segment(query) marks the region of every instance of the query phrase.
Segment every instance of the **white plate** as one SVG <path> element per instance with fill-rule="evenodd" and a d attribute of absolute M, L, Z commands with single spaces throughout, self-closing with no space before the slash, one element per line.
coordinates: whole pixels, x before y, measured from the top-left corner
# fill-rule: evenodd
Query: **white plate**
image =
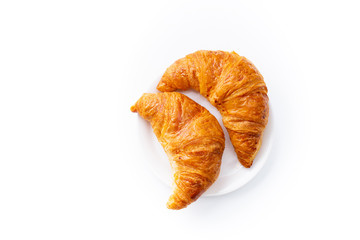
<path fill-rule="evenodd" d="M 210 111 L 215 116 L 222 127 L 225 135 L 225 149 L 223 154 L 220 174 L 216 182 L 201 196 L 213 196 L 222 195 L 233 191 L 243 186 L 255 177 L 264 165 L 268 157 L 272 142 L 272 111 L 270 111 L 269 117 L 269 121 L 264 133 L 262 145 L 257 155 L 251 168 L 246 168 L 241 165 L 238 160 L 235 152 L 229 138 L 227 131 L 223 125 L 221 116 L 217 109 L 213 106 L 203 97 L 197 92 L 191 90 L 181 92 L 189 97 Z M 167 156 L 152 130 L 150 123 L 138 116 L 139 128 L 139 141 L 141 144 L 144 155 L 148 157 L 146 160 L 157 177 L 163 182 L 170 187 L 171 185 L 171 171 L 169 162 Z M 160 79 L 154 81 L 146 93 L 153 93 L 157 92 L 156 87 Z"/>

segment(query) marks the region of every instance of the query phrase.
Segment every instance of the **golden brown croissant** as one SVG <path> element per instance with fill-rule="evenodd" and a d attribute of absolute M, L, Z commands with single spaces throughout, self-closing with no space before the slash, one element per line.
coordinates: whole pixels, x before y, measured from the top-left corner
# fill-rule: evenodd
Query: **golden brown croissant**
<path fill-rule="evenodd" d="M 170 93 L 144 94 L 130 110 L 139 113 L 141 117 L 150 122 L 154 132 L 169 158 L 173 174 L 173 193 L 168 200 L 167 207 L 171 209 L 180 209 L 185 207 L 199 198 L 202 193 L 206 191 L 217 178 L 219 174 L 222 156 L 225 144 L 224 134 L 220 125 L 214 116 L 210 114 L 207 110 L 192 100 L 181 93 L 174 92 Z"/>
<path fill-rule="evenodd" d="M 178 60 L 167 69 L 157 87 L 157 89 L 163 92 L 168 92 L 176 90 L 186 90 L 190 88 L 197 90 L 205 97 L 219 110 L 223 118 L 224 125 L 227 129 L 238 158 L 241 164 L 247 168 L 251 166 L 256 155 L 261 145 L 263 132 L 267 123 L 269 111 L 267 89 L 262 76 L 256 68 L 250 61 L 234 52 L 214 51 L 208 51 L 202 50 L 188 55 L 183 58 Z"/>

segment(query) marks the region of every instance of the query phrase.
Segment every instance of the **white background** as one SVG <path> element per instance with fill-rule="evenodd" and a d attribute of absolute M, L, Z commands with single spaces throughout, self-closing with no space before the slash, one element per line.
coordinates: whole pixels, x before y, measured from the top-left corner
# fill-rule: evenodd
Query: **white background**
<path fill-rule="evenodd" d="M 321 239 L 331 237 L 338 239 L 360 239 L 360 211 L 359 102 L 359 62 L 360 46 L 359 28 L 360 16 L 357 1 L 83 1 L 0 1 L 0 239 L 177 239 Z M 128 110 L 153 81 L 157 80 L 173 61 L 199 49 L 235 51 L 253 61 L 263 75 L 267 84 L 274 117 L 274 144 L 267 163 L 257 177 L 243 188 L 224 196 L 202 198 L 182 211 L 169 211 L 165 206 L 171 190 L 157 179 L 149 169 L 137 137 L 137 116 Z"/>

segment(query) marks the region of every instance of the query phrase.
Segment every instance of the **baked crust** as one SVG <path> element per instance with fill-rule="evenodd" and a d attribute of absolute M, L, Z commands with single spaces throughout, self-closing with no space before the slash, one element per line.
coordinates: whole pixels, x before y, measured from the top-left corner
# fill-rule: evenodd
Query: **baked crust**
<path fill-rule="evenodd" d="M 263 133 L 268 121 L 269 109 L 267 90 L 263 77 L 253 64 L 250 61 L 234 52 L 216 51 L 210 51 L 203 50 L 190 54 L 178 60 L 167 69 L 157 86 L 158 91 L 167 92 L 178 90 L 186 90 L 190 88 L 194 89 L 209 100 L 221 113 L 224 126 L 226 127 L 240 163 L 245 167 L 249 168 L 252 164 L 255 157 L 261 145 Z"/>
<path fill-rule="evenodd" d="M 168 156 L 173 173 L 173 193 L 168 200 L 167 207 L 171 209 L 182 209 L 199 198 L 216 180 L 220 172 L 221 160 L 225 145 L 224 134 L 221 127 L 216 118 L 212 115 L 203 107 L 181 93 L 173 92 L 169 93 L 158 93 L 154 94 L 146 93 L 131 107 L 131 111 L 138 112 L 141 117 L 150 122 L 154 132 Z"/>

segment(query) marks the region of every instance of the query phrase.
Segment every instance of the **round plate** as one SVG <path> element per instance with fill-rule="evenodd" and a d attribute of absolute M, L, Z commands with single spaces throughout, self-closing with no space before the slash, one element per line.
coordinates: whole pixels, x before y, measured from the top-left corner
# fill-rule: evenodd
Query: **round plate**
<path fill-rule="evenodd" d="M 264 133 L 262 144 L 261 148 L 257 154 L 252 166 L 248 168 L 243 167 L 238 160 L 235 152 L 229 138 L 227 131 L 223 125 L 221 116 L 217 109 L 213 106 L 202 96 L 198 92 L 191 90 L 187 91 L 182 91 L 182 93 L 207 109 L 215 116 L 222 127 L 225 135 L 225 149 L 223 154 L 221 168 L 219 176 L 216 182 L 201 196 L 213 196 L 222 195 L 233 191 L 243 186 L 255 177 L 264 165 L 268 157 L 272 142 L 272 113 L 269 114 L 269 121 Z M 167 156 L 152 130 L 150 123 L 140 117 L 138 118 L 139 130 L 139 140 L 143 149 L 146 160 L 157 177 L 168 186 L 171 186 L 172 182 L 170 165 Z M 160 92 L 155 89 L 160 79 L 152 84 L 146 93 L 153 93 Z"/>

